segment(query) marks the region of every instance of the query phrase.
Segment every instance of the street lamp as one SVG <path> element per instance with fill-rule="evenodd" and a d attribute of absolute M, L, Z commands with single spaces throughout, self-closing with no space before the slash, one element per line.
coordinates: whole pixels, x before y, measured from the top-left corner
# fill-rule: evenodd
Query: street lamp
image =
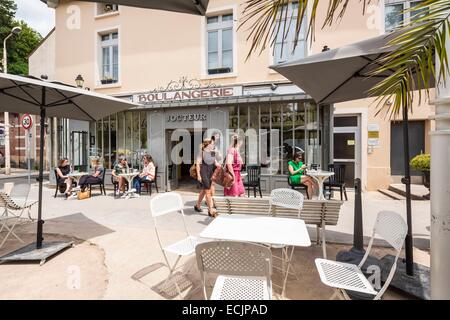
<path fill-rule="evenodd" d="M 79 88 L 83 88 L 84 82 L 84 81 L 83 77 L 79 74 L 76 78 L 75 80 L 76 84 L 77 87 Z"/>
<path fill-rule="evenodd" d="M 8 112 L 4 112 L 4 121 L 5 143 L 5 174 L 8 175 L 10 174 L 10 154 L 9 131 L 9 114 Z M 9 38 L 15 35 L 17 35 L 22 31 L 21 27 L 15 26 L 11 31 L 9 35 L 4 39 L 3 44 L 3 58 L 2 62 L 3 66 L 3 72 L 7 74 L 7 50 L 6 43 Z"/>

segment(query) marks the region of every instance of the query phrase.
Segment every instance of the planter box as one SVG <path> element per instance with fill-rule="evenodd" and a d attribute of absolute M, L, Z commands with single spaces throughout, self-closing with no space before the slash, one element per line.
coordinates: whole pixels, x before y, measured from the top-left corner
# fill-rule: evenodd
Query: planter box
<path fill-rule="evenodd" d="M 113 79 L 105 79 L 101 80 L 101 83 L 102 85 L 107 84 L 111 84 L 117 82 Z"/>

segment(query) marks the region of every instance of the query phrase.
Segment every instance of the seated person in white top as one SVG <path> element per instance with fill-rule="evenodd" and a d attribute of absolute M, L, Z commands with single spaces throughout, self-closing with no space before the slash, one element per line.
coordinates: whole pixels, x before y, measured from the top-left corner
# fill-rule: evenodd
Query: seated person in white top
<path fill-rule="evenodd" d="M 143 167 L 142 171 L 138 176 L 134 178 L 133 182 L 133 186 L 140 195 L 141 189 L 141 183 L 144 182 L 148 181 L 152 181 L 155 179 L 156 169 L 154 162 L 151 156 L 146 154 L 143 158 Z"/>

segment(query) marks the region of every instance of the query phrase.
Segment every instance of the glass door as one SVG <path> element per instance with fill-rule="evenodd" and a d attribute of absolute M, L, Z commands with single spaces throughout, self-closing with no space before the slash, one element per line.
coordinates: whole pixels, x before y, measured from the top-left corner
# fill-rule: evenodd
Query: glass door
<path fill-rule="evenodd" d="M 359 170 L 360 142 L 360 138 L 358 120 L 358 116 L 350 116 L 346 117 L 335 117 L 334 121 L 333 146 L 334 149 L 333 154 L 333 160 L 334 164 L 342 164 L 345 168 L 345 176 L 344 180 L 347 187 L 354 187 L 354 180 L 356 177 L 360 177 Z"/>

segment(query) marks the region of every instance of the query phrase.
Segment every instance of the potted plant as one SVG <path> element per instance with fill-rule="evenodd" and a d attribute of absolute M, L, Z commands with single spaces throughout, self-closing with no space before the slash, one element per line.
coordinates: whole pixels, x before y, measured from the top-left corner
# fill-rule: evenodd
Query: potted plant
<path fill-rule="evenodd" d="M 414 169 L 422 172 L 423 182 L 424 186 L 428 188 L 430 191 L 430 154 L 419 154 L 421 155 L 416 155 L 410 162 L 410 166 Z M 429 198 L 429 194 L 423 197 L 430 199 Z"/>
<path fill-rule="evenodd" d="M 112 77 L 106 76 L 108 77 L 103 77 L 105 78 L 101 79 L 101 84 L 111 84 L 115 81 L 114 80 Z"/>

